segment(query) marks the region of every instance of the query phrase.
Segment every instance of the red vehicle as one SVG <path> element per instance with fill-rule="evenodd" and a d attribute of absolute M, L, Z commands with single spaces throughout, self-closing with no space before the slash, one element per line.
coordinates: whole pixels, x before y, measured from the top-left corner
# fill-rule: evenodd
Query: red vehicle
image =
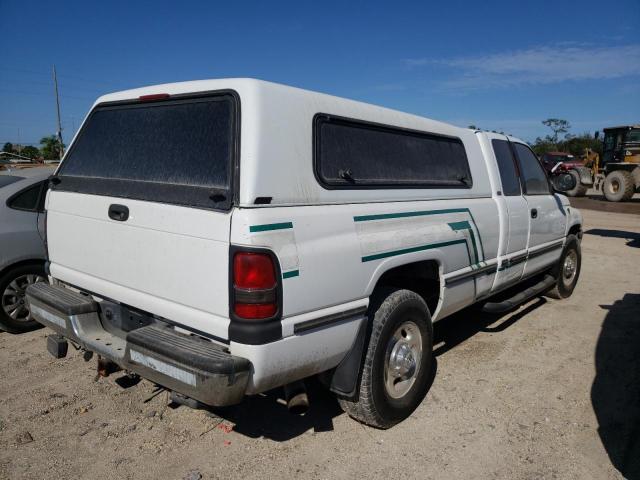
<path fill-rule="evenodd" d="M 562 173 L 569 173 L 575 177 L 576 185 L 574 189 L 564 192 L 569 196 L 584 196 L 589 188 L 593 183 L 590 169 L 586 167 L 583 162 L 579 160 L 571 154 L 566 152 L 559 152 L 555 151 L 546 153 L 541 156 L 541 160 L 542 164 L 550 177 Z"/>

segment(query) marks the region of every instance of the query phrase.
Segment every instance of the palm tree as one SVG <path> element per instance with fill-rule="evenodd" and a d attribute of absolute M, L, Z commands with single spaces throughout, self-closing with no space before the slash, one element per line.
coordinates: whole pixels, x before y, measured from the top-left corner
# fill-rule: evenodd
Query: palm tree
<path fill-rule="evenodd" d="M 64 144 L 61 144 L 57 137 L 54 135 L 49 135 L 51 136 L 43 137 L 40 141 L 41 146 L 40 150 L 42 154 L 46 160 L 56 160 L 61 158 L 62 150 L 64 148 Z"/>

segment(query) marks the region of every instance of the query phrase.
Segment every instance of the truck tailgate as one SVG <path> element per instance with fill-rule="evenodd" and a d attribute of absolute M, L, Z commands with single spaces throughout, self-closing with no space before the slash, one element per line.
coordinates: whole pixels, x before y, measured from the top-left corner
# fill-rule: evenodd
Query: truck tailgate
<path fill-rule="evenodd" d="M 51 191 L 48 198 L 47 237 L 52 276 L 100 296 L 107 297 L 223 339 L 228 337 L 228 269 L 230 213 L 127 199 L 60 191 Z M 129 218 L 125 221 L 112 220 L 108 214 L 110 206 L 115 204 L 124 205 L 129 209 Z"/>

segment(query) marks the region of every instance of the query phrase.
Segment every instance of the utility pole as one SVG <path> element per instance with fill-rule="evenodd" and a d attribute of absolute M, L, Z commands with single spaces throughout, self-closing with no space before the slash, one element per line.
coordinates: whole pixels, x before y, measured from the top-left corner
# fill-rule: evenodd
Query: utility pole
<path fill-rule="evenodd" d="M 61 161 L 63 154 L 63 147 L 62 130 L 60 112 L 60 104 L 59 99 L 57 77 L 56 72 L 55 65 L 53 65 L 53 78 L 54 82 L 56 103 L 57 111 L 57 136 L 59 143 L 60 148 L 59 151 L 59 158 Z"/>

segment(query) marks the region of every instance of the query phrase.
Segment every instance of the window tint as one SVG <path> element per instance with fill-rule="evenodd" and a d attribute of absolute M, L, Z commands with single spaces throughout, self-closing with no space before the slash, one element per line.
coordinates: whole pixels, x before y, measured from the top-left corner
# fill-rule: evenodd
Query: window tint
<path fill-rule="evenodd" d="M 18 193 L 9 200 L 8 205 L 11 208 L 22 210 L 34 211 L 38 210 L 40 197 L 40 192 L 41 192 L 43 183 L 40 182 Z"/>
<path fill-rule="evenodd" d="M 233 97 L 229 95 L 216 95 L 210 97 L 186 100 L 99 107 L 93 111 L 63 163 L 59 172 L 60 184 L 58 188 L 93 193 L 176 203 L 196 204 L 215 207 L 210 197 L 212 189 L 229 190 L 231 182 L 235 110 Z"/>
<path fill-rule="evenodd" d="M 547 177 L 537 158 L 531 150 L 525 145 L 518 143 L 513 143 L 519 163 L 521 175 L 523 179 L 525 188 L 525 193 L 530 195 L 543 194 L 550 194 L 549 186 Z"/>
<path fill-rule="evenodd" d="M 9 185 L 18 181 L 22 179 L 24 177 L 20 177 L 8 175 L 0 175 L 0 188 Z"/>
<path fill-rule="evenodd" d="M 521 188 L 512 151 L 507 140 L 501 140 L 493 139 L 492 143 L 500 174 L 502 186 L 503 194 L 507 196 L 516 196 L 521 195 Z"/>
<path fill-rule="evenodd" d="M 471 176 L 464 146 L 460 139 L 335 118 L 323 115 L 316 118 L 314 131 L 315 139 L 315 163 L 316 173 L 322 183 L 331 187 L 346 188 L 370 187 L 385 188 L 454 186 L 461 188 L 469 188 L 472 183 Z"/>

